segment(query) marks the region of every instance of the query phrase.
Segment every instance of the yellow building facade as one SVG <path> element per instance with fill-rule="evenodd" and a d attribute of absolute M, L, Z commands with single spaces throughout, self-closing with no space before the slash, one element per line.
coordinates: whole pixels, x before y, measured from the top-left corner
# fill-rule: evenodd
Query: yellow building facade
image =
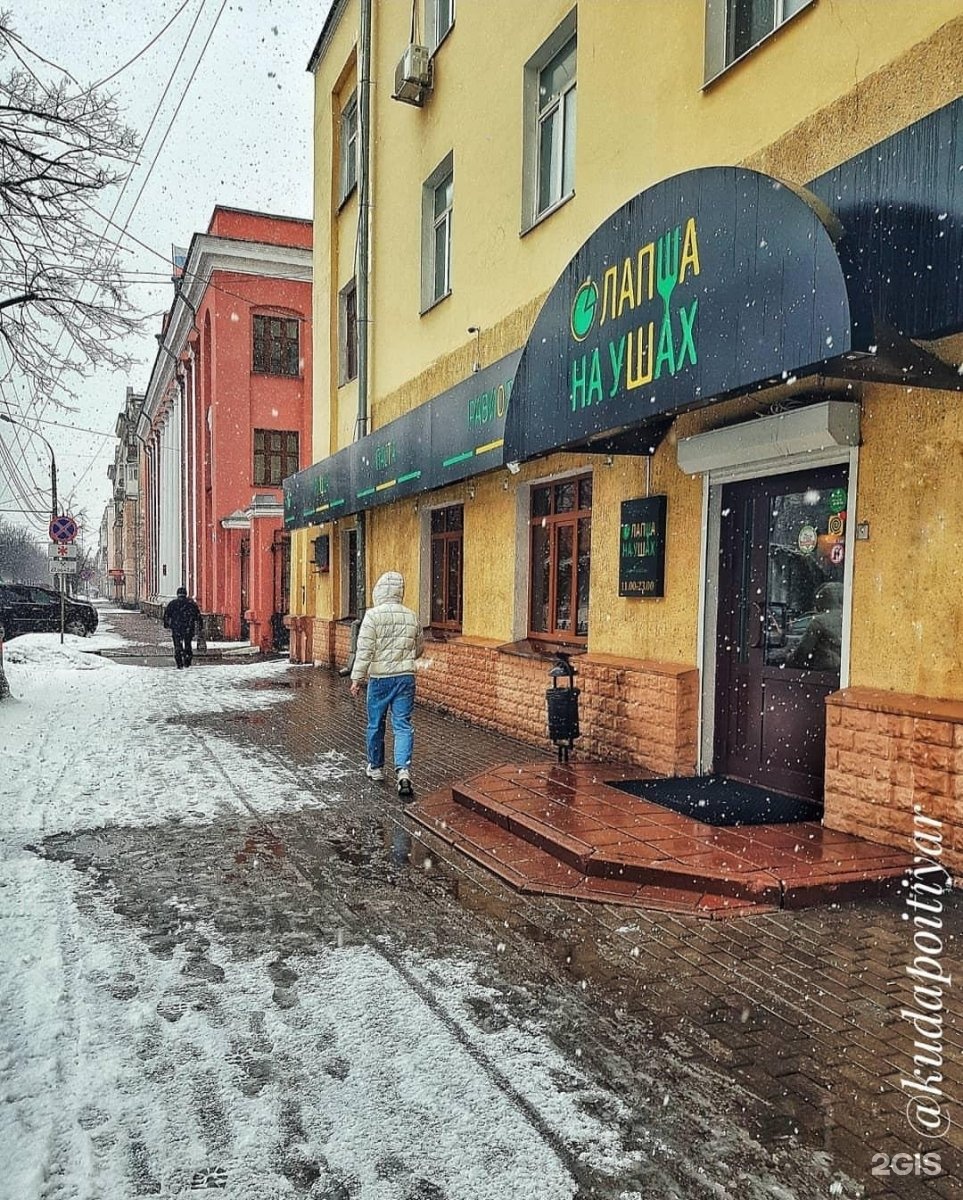
<path fill-rule="evenodd" d="M 581 752 L 673 775 L 717 773 L 814 801 L 828 826 L 904 846 L 921 816 L 940 823 L 947 864 L 963 866 L 963 614 L 961 602 L 963 292 L 958 278 L 963 232 L 963 24 L 957 0 L 861 5 L 842 0 L 485 0 L 418 0 L 413 9 L 387 0 L 336 0 L 315 49 L 314 466 L 286 483 L 287 523 L 293 534 L 291 657 L 335 665 L 345 662 L 357 599 L 360 524 L 367 589 L 384 569 L 400 570 L 431 638 L 418 682 L 420 700 L 530 741 L 544 742 L 547 669 L 559 648 L 572 656 L 581 690 Z M 368 219 L 368 270 L 358 274 L 362 216 Z"/>

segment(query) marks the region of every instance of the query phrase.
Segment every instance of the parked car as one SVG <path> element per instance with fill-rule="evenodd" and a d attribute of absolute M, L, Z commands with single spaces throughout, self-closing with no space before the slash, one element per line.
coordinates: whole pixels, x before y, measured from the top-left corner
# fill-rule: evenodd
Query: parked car
<path fill-rule="evenodd" d="M 40 586 L 16 584 L 0 584 L 0 623 L 6 639 L 25 633 L 60 631 L 60 593 Z M 98 624 L 97 610 L 89 603 L 67 596 L 64 600 L 64 631 L 76 635 L 85 636 L 94 632 Z"/>

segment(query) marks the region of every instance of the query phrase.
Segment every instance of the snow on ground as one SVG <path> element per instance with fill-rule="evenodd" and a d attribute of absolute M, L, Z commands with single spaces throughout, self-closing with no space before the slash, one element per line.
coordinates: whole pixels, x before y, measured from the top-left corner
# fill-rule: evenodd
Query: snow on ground
<path fill-rule="evenodd" d="M 221 741 L 229 748 L 232 774 L 265 814 L 283 806 L 321 804 L 291 772 L 208 732 L 200 733 L 168 720 L 178 715 L 264 709 L 287 700 L 283 691 L 243 689 L 236 685 L 279 676 L 288 668 L 281 662 L 180 670 L 123 666 L 84 651 L 88 638 L 70 638 L 61 647 L 58 634 L 33 634 L 6 643 L 5 662 L 13 699 L 0 704 L 0 825 L 43 834 L 106 824 L 155 824 L 171 818 L 206 821 L 234 803 L 207 745 Z M 311 770 L 314 778 L 335 781 L 347 770 L 343 763 L 321 758 Z"/>
<path fill-rule="evenodd" d="M 198 928 L 214 973 L 198 976 L 183 942 L 167 960 L 150 952 L 136 923 L 112 911 L 89 877 L 70 863 L 44 860 L 30 846 L 52 832 L 207 822 L 241 811 L 238 796 L 250 795 L 261 813 L 321 803 L 279 759 L 167 720 L 170 716 L 253 710 L 285 702 L 284 692 L 236 687 L 285 672 L 284 662 L 184 670 L 118 666 L 48 634 L 15 640 L 6 667 L 14 698 L 0 704 L 0 943 L 7 969 L 0 973 L 0 1143 L 9 1149 L 0 1197 L 21 1200 L 87 1200 L 145 1194 L 186 1196 L 199 1187 L 221 1187 L 232 1200 L 266 1200 L 296 1194 L 378 1200 L 447 1196 L 450 1200 L 563 1199 L 576 1193 L 573 1178 L 526 1106 L 532 1106 L 574 1157 L 609 1167 L 626 1160 L 610 1129 L 590 1114 L 592 1089 L 537 1030 L 503 1029 L 475 1053 L 445 1015 L 447 1001 L 456 1019 L 474 985 L 471 965 L 408 960 L 399 970 L 375 946 L 331 946 L 319 954 L 285 958 L 296 1003 L 274 1003 L 276 960 L 239 956 L 218 930 Z M 324 802 L 337 802 L 336 782 L 351 765 L 346 758 L 319 756 L 311 771 L 327 784 Z M 552 1090 L 551 1078 L 561 1072 L 573 1081 L 571 1090 Z M 441 1005 L 426 1001 L 426 989 L 445 993 Z"/>

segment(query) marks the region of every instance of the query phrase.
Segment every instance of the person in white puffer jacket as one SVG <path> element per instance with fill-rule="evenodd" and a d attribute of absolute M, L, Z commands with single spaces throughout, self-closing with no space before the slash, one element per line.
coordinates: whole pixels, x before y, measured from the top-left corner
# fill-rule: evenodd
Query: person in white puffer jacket
<path fill-rule="evenodd" d="M 414 737 L 412 719 L 415 694 L 415 661 L 423 651 L 423 637 L 416 614 L 402 603 L 405 585 L 403 575 L 390 570 L 379 577 L 372 591 L 373 606 L 366 611 L 359 630 L 354 662 L 351 672 L 351 693 L 358 696 L 362 684 L 367 677 L 367 754 L 366 777 L 378 781 L 384 779 L 385 735 L 387 718 L 390 710 L 394 744 L 394 753 L 398 794 L 404 797 L 412 796 L 413 790 L 410 771 Z"/>

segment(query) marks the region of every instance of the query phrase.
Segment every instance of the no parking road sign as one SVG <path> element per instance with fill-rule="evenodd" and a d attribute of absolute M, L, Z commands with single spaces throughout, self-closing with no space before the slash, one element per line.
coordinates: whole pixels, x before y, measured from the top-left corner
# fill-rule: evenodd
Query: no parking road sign
<path fill-rule="evenodd" d="M 61 543 L 72 543 L 77 537 L 79 530 L 78 526 L 74 518 L 68 515 L 62 514 L 51 521 L 49 527 L 49 535 L 52 542 Z"/>

